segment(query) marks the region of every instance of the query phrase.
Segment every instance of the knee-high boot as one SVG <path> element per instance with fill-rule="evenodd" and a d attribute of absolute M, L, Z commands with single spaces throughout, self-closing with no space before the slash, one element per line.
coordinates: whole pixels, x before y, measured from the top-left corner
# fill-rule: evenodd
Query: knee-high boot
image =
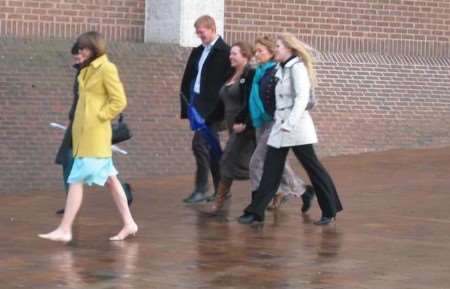
<path fill-rule="evenodd" d="M 226 198 L 229 193 L 232 184 L 232 180 L 227 180 L 221 179 L 218 185 L 216 198 L 215 198 L 214 202 L 209 211 L 209 212 L 214 214 L 218 212 L 223 206 Z"/>

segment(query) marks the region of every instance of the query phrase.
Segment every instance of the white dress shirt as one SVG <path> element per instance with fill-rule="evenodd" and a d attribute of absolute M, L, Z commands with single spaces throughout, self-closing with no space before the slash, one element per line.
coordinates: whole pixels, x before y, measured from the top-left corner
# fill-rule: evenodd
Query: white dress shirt
<path fill-rule="evenodd" d="M 211 43 L 206 45 L 204 44 L 203 43 L 204 48 L 198 64 L 198 71 L 195 82 L 194 87 L 194 92 L 198 94 L 200 93 L 200 86 L 202 70 L 204 64 L 206 59 L 208 56 L 212 48 L 216 42 L 219 38 L 219 36 L 217 36 Z"/>

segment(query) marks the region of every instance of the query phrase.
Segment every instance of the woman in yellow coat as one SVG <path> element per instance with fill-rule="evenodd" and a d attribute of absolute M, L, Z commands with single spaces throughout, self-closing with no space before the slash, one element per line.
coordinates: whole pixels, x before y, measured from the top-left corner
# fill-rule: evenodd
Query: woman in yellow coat
<path fill-rule="evenodd" d="M 106 42 L 98 32 L 88 32 L 81 35 L 78 39 L 81 54 L 88 59 L 78 77 L 79 89 L 79 98 L 75 113 L 72 130 L 74 164 L 68 180 L 70 187 L 67 197 L 65 213 L 60 224 L 57 229 L 47 234 L 42 234 L 38 237 L 55 241 L 68 242 L 72 240 L 72 225 L 82 203 L 83 189 L 83 184 L 106 186 L 110 190 L 123 222 L 123 228 L 118 234 L 110 238 L 110 240 L 123 240 L 129 236 L 136 234 L 138 228 L 130 212 L 124 191 L 117 177 L 118 173 L 113 164 L 112 160 L 111 139 L 112 135 L 111 122 L 126 106 L 127 102 L 122 83 L 121 83 L 116 66 L 108 60 L 106 53 Z"/>

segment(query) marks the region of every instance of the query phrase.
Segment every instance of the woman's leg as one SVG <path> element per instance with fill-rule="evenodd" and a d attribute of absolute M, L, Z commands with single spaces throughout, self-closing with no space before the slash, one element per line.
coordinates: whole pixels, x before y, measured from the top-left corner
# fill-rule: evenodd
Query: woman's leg
<path fill-rule="evenodd" d="M 114 201 L 117 207 L 123 222 L 123 227 L 121 231 L 117 235 L 110 238 L 110 240 L 117 241 L 126 239 L 129 235 L 133 235 L 137 233 L 138 228 L 130 212 L 125 193 L 121 184 L 116 176 L 110 176 L 107 181 L 107 186 L 111 193 Z"/>
<path fill-rule="evenodd" d="M 315 194 L 314 188 L 310 185 L 306 185 L 302 178 L 297 174 L 295 172 L 290 165 L 288 160 L 286 160 L 285 167 L 281 180 L 280 189 L 285 192 L 289 195 L 300 196 L 303 203 L 301 208 L 301 212 L 305 213 L 309 210 L 311 206 L 312 200 Z"/>
<path fill-rule="evenodd" d="M 250 178 L 251 192 L 256 191 L 260 183 L 263 171 L 264 163 L 267 151 L 267 140 L 269 136 L 270 132 L 270 127 L 265 126 L 256 130 L 256 136 L 257 144 L 250 159 L 249 166 L 249 174 Z"/>
<path fill-rule="evenodd" d="M 283 173 L 281 177 L 280 184 L 279 188 L 277 193 L 273 199 L 272 204 L 268 208 L 268 210 L 275 210 L 279 208 L 283 203 L 287 201 L 289 196 L 292 195 L 298 197 L 302 196 L 302 200 L 306 199 L 304 197 L 306 190 L 306 185 L 302 179 L 296 174 L 289 164 L 289 160 L 286 159 Z"/>
<path fill-rule="evenodd" d="M 255 149 L 251 157 L 249 165 L 251 189 L 252 192 L 256 191 L 260 183 L 263 172 L 264 163 L 266 156 L 268 147 L 267 143 L 271 130 L 272 124 L 267 124 L 255 130 L 256 136 L 257 144 Z M 268 210 L 272 210 L 278 208 L 282 201 L 285 200 L 285 194 L 279 191 L 273 199 L 272 205 L 268 206 Z M 251 195 L 255 195 L 254 193 Z"/>
<path fill-rule="evenodd" d="M 72 238 L 72 226 L 78 212 L 81 206 L 83 195 L 83 184 L 79 183 L 74 184 L 70 184 L 69 191 L 67 195 L 66 202 L 65 211 L 63 217 L 59 226 L 53 231 L 47 234 L 40 234 L 39 237 L 50 240 L 55 241 L 69 242 Z"/>
<path fill-rule="evenodd" d="M 299 175 L 293 170 L 289 163 L 289 160 L 286 160 L 283 173 L 281 179 L 280 186 L 279 190 L 289 195 L 293 195 L 299 197 L 306 192 L 306 185 Z"/>
<path fill-rule="evenodd" d="M 279 186 L 289 148 L 278 148 L 268 147 L 267 153 L 265 158 L 262 176 L 258 189 L 253 193 L 252 202 L 244 211 L 248 214 L 255 214 L 261 221 L 264 220 L 265 210 L 277 191 Z"/>
<path fill-rule="evenodd" d="M 63 177 L 64 187 L 66 195 L 67 196 L 70 186 L 69 182 L 68 184 L 68 179 L 70 175 L 73 166 L 74 160 L 71 149 L 68 149 L 64 152 L 65 156 L 65 161 L 62 165 Z M 64 208 L 57 210 L 56 214 L 60 215 L 64 214 Z"/>
<path fill-rule="evenodd" d="M 306 209 L 305 212 L 310 206 L 310 197 L 308 193 L 307 196 L 303 197 L 307 187 L 301 178 L 293 170 L 287 161 L 286 161 L 279 188 L 276 195 L 273 199 L 272 203 L 268 208 L 269 210 L 276 209 L 286 200 L 288 195 L 302 196 L 302 200 L 307 201 Z M 254 192 L 258 188 L 263 171 L 264 161 L 266 157 L 267 149 L 268 148 L 267 143 L 271 130 L 272 124 L 267 124 L 261 128 L 256 130 L 257 144 L 250 161 L 250 171 L 251 191 Z"/>
<path fill-rule="evenodd" d="M 340 201 L 334 184 L 330 176 L 317 157 L 314 150 L 313 145 L 300 145 L 292 148 L 297 158 L 301 163 L 307 173 L 316 192 L 319 205 L 322 212 L 322 217 L 332 218 L 335 217 L 336 213 L 342 210 L 342 206 Z"/>

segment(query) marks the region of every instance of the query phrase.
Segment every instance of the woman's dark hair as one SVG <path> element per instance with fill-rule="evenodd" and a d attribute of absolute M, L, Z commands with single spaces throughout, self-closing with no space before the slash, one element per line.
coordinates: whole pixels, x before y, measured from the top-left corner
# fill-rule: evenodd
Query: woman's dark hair
<path fill-rule="evenodd" d="M 71 54 L 73 55 L 77 55 L 79 53 L 79 49 L 80 50 L 78 41 L 77 41 L 72 45 L 71 50 Z"/>
<path fill-rule="evenodd" d="M 81 49 L 89 49 L 92 53 L 93 55 L 91 59 L 94 59 L 99 57 L 105 54 L 107 49 L 106 46 L 106 41 L 100 33 L 95 31 L 91 31 L 82 34 L 78 37 L 77 42 L 80 50 Z"/>
<path fill-rule="evenodd" d="M 239 41 L 235 43 L 230 47 L 239 47 L 240 49 L 240 53 L 246 58 L 250 61 L 253 56 L 253 48 L 251 44 L 247 42 L 241 41 Z"/>

